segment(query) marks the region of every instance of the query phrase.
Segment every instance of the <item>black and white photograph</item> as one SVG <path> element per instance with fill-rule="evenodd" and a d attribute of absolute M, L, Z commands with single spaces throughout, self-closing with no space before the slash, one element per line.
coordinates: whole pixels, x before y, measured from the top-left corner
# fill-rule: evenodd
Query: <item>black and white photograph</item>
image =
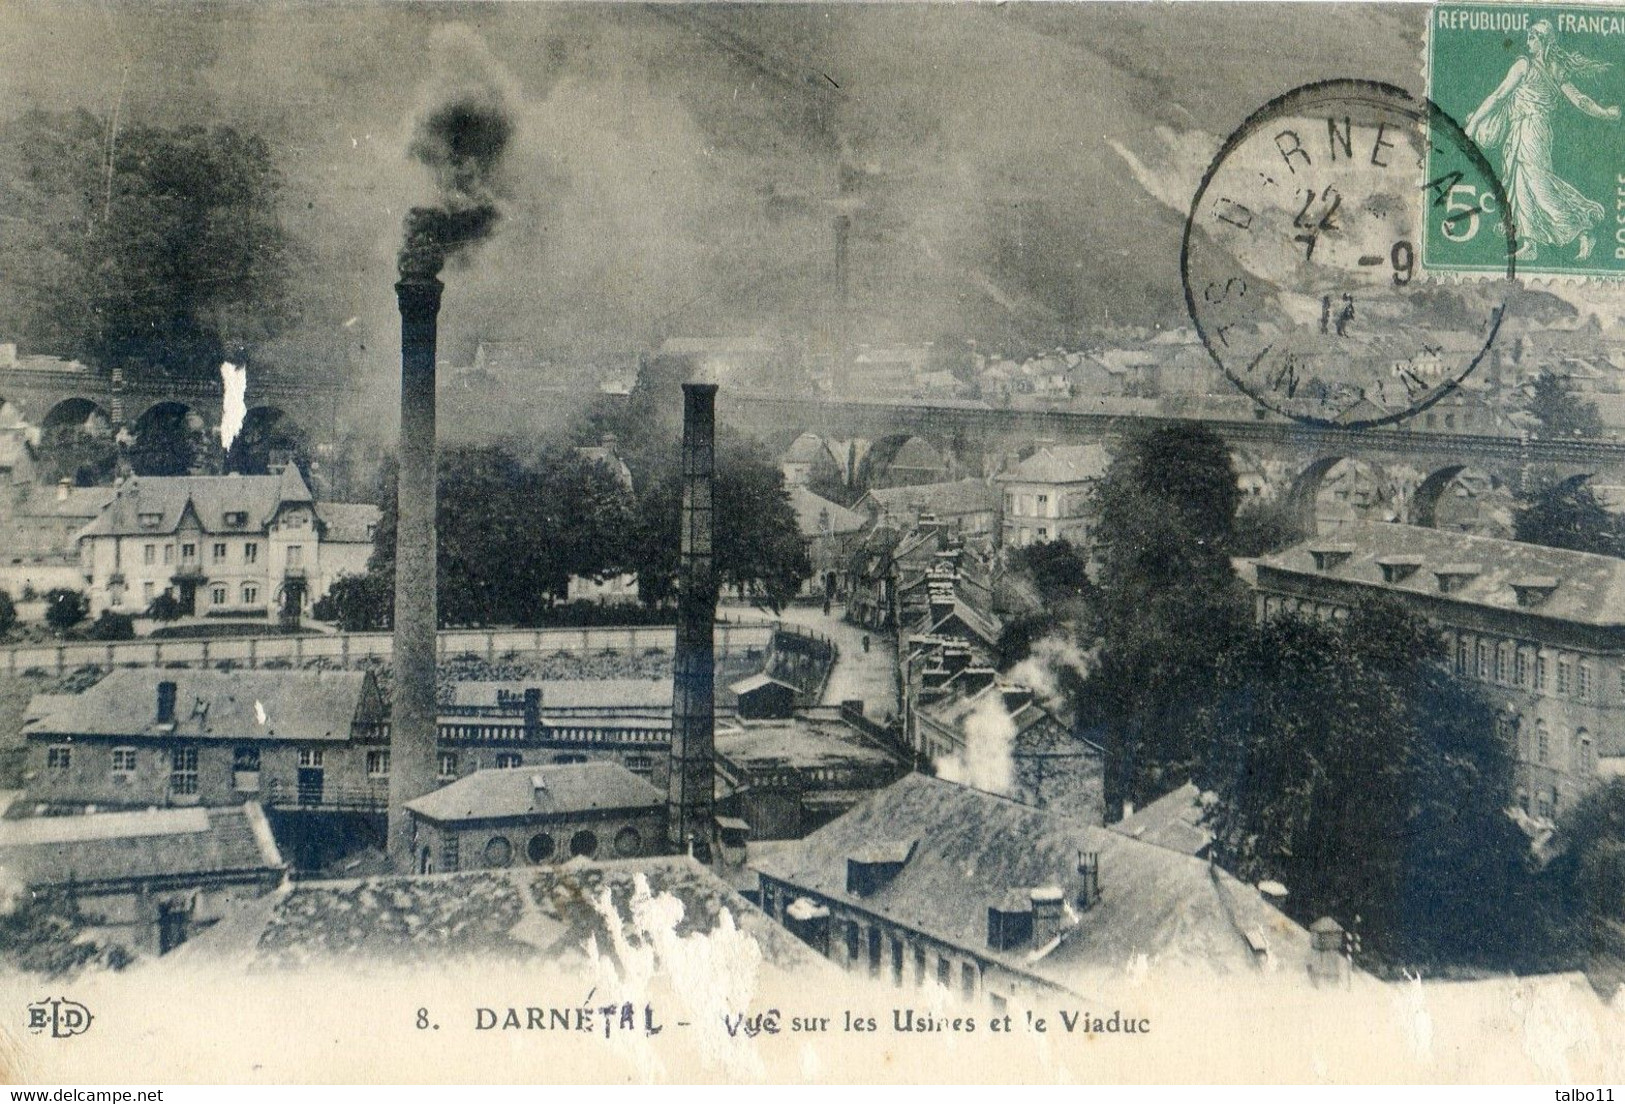
<path fill-rule="evenodd" d="M 1523 3 L 847 3 L 12 0 L 0 8 L 0 1083 L 23 1086 L 618 1084 L 1517 1085 L 1600 1104 L 1625 1080 L 1625 7 Z"/>

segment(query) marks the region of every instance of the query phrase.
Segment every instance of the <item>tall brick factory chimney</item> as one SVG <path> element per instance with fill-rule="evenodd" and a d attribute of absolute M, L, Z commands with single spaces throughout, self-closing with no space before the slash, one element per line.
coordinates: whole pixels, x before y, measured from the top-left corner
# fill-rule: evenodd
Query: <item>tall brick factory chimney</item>
<path fill-rule="evenodd" d="M 396 871 L 407 874 L 425 868 L 425 856 L 415 852 L 411 821 L 403 805 L 435 789 L 437 770 L 436 649 L 437 618 L 436 531 L 436 367 L 437 321 L 443 285 L 437 277 L 444 256 L 433 218 L 415 209 L 409 216 L 396 289 L 401 321 L 401 406 L 395 564 L 395 589 L 388 829 L 389 856 Z"/>
<path fill-rule="evenodd" d="M 668 787 L 668 845 L 679 854 L 691 851 L 699 861 L 710 862 L 714 851 L 714 685 L 713 632 L 717 594 L 713 557 L 713 495 L 715 444 L 715 384 L 684 383 L 684 423 L 681 460 L 683 480 L 675 658 L 671 763 Z"/>

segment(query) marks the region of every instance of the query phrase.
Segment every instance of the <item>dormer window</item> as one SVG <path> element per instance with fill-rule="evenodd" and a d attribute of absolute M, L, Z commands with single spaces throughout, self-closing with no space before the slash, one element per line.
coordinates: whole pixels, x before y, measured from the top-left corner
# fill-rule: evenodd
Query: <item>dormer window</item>
<path fill-rule="evenodd" d="M 882 889 L 894 879 L 912 855 L 915 845 L 914 841 L 903 843 L 873 846 L 847 857 L 847 892 L 853 896 L 864 897 Z"/>
<path fill-rule="evenodd" d="M 1545 603 L 1559 587 L 1561 580 L 1553 576 L 1527 576 L 1512 580 L 1510 584 L 1514 591 L 1518 605 L 1522 607 L 1537 607 Z"/>
<path fill-rule="evenodd" d="M 1377 559 L 1378 564 L 1382 572 L 1384 582 L 1391 584 L 1402 582 L 1411 577 L 1422 566 L 1423 560 L 1421 556 L 1394 556 Z"/>
<path fill-rule="evenodd" d="M 163 516 L 162 512 L 143 512 L 138 514 L 138 526 L 144 529 L 155 529 L 160 527 L 163 520 Z"/>
<path fill-rule="evenodd" d="M 224 515 L 225 524 L 232 527 L 241 527 L 247 524 L 248 516 L 247 511 L 227 511 Z"/>
<path fill-rule="evenodd" d="M 1466 586 L 1483 571 L 1481 565 L 1474 563 L 1442 565 L 1434 571 L 1438 581 L 1439 593 L 1444 594 L 1456 593 Z"/>
<path fill-rule="evenodd" d="M 1314 560 L 1316 570 L 1323 572 L 1330 570 L 1347 561 L 1354 553 L 1353 546 L 1344 544 L 1313 546 L 1309 551 Z"/>

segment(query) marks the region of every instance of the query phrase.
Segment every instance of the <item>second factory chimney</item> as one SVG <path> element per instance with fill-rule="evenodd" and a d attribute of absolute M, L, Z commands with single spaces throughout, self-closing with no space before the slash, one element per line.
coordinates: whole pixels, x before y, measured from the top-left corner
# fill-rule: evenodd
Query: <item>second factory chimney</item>
<path fill-rule="evenodd" d="M 396 292 L 401 317 L 402 355 L 396 550 L 388 831 L 389 854 L 396 871 L 406 873 L 422 870 L 426 864 L 414 851 L 411 823 L 403 805 L 435 789 L 437 770 L 436 648 L 437 637 L 436 466 L 436 363 L 437 321 L 443 287 L 437 276 L 444 257 L 434 213 L 416 209 L 409 215 Z"/>
<path fill-rule="evenodd" d="M 684 383 L 684 422 L 682 446 L 682 499 L 671 757 L 668 791 L 668 843 L 679 855 L 691 849 L 698 860 L 711 861 L 714 829 L 714 707 L 713 626 L 717 596 L 713 552 L 713 494 L 715 443 L 715 384 Z"/>

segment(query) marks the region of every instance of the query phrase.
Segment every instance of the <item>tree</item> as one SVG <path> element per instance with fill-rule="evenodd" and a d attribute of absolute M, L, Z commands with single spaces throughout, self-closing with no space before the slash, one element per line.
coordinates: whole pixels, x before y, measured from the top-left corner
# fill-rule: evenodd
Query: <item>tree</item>
<path fill-rule="evenodd" d="M 0 296 L 0 328 L 31 347 L 81 356 L 102 367 L 132 363 L 193 378 L 213 374 L 232 346 L 271 337 L 287 317 L 285 276 L 293 250 L 276 217 L 282 181 L 268 143 L 228 126 L 117 126 L 84 110 L 53 114 L 36 109 L 0 127 L 0 204 L 14 219 L 0 246 L 8 287 Z"/>
<path fill-rule="evenodd" d="M 1186 782 L 1201 752 L 1190 717 L 1210 691 L 1223 649 L 1248 624 L 1250 604 L 1228 558 L 1233 520 L 1240 496 L 1227 446 L 1211 430 L 1195 424 L 1162 428 L 1127 439 L 1095 489 L 1100 663 L 1084 687 L 1078 710 L 1080 722 L 1098 733 L 1107 748 L 1105 782 L 1107 811 L 1114 813 L 1125 800 L 1141 804 Z"/>
<path fill-rule="evenodd" d="M 570 450 L 547 449 L 534 461 L 526 462 L 502 446 L 449 449 L 440 456 L 437 485 L 437 581 L 441 624 L 539 624 L 555 601 L 566 596 L 571 576 L 611 577 L 626 570 L 633 559 L 629 547 L 633 514 L 632 495 L 606 467 L 586 460 Z M 392 596 L 397 508 L 394 462 L 385 465 L 382 515 L 369 572 L 389 581 L 379 584 Z"/>
<path fill-rule="evenodd" d="M 735 586 L 758 596 L 776 613 L 795 596 L 812 570 L 780 468 L 759 443 L 732 441 L 718 449 L 714 495 L 714 567 L 719 586 Z M 674 596 L 679 555 L 681 476 L 679 465 L 673 461 L 639 499 L 635 553 L 642 600 L 657 605 Z"/>
<path fill-rule="evenodd" d="M 1282 551 L 1309 538 L 1312 534 L 1306 532 L 1296 511 L 1286 501 L 1274 500 L 1266 502 L 1255 501 L 1244 504 L 1237 513 L 1230 541 L 1230 549 L 1233 555 L 1251 558 L 1267 555 Z"/>
<path fill-rule="evenodd" d="M 1559 852 L 1547 872 L 1557 888 L 1570 945 L 1619 959 L 1625 956 L 1625 779 L 1613 778 L 1589 792 L 1560 818 L 1555 842 Z"/>
<path fill-rule="evenodd" d="M 391 626 L 393 615 L 394 585 L 392 576 L 373 571 L 358 575 L 344 575 L 335 580 L 327 592 L 313 607 L 313 616 L 319 620 L 336 622 L 343 631 L 349 632 L 385 630 Z"/>
<path fill-rule="evenodd" d="M 178 620 L 184 615 L 184 611 L 179 601 L 170 592 L 166 591 L 156 596 L 150 603 L 146 612 L 148 617 L 161 622 L 172 622 Z"/>
<path fill-rule="evenodd" d="M 59 587 L 47 591 L 44 596 L 45 618 L 50 627 L 59 633 L 64 632 L 81 622 L 89 613 L 89 599 L 82 591 Z"/>
<path fill-rule="evenodd" d="M 1055 606 L 1088 597 L 1093 589 L 1087 574 L 1088 562 L 1086 556 L 1066 540 L 1058 539 L 1017 548 L 1009 555 L 1012 569 L 1026 573 L 1037 587 L 1047 606 Z"/>
<path fill-rule="evenodd" d="M 121 641 L 134 639 L 135 635 L 133 620 L 131 616 L 105 609 L 93 623 L 88 631 L 91 639 L 102 641 Z"/>
<path fill-rule="evenodd" d="M 0 589 L 0 635 L 10 632 L 15 626 L 17 622 L 17 613 L 15 605 L 9 593 Z"/>
<path fill-rule="evenodd" d="M 1511 785 L 1511 754 L 1497 728 L 1495 708 L 1477 688 L 1450 675 L 1443 640 L 1424 620 L 1392 604 L 1374 604 L 1339 622 L 1281 616 L 1254 628 L 1223 655 L 1213 693 L 1193 720 L 1207 742 L 1197 781 L 1218 796 L 1208 815 L 1218 861 L 1245 881 L 1278 880 L 1290 890 L 1285 907 L 1303 923 L 1328 914 L 1361 935 L 1365 949 L 1381 961 L 1411 963 L 1501 963 L 1527 950 L 1517 910 L 1529 894 L 1522 868 L 1528 842 L 1507 815 Z"/>
<path fill-rule="evenodd" d="M 1552 547 L 1616 556 L 1625 555 L 1625 518 L 1611 512 L 1600 502 L 1589 483 L 1590 475 L 1577 475 L 1564 479 L 1542 481 L 1516 505 L 1514 513 L 1515 540 Z"/>
<path fill-rule="evenodd" d="M 1581 401 L 1570 388 L 1567 378 L 1558 376 L 1549 369 L 1542 369 L 1531 385 L 1527 411 L 1537 424 L 1537 435 L 1544 438 L 1557 437 L 1602 437 L 1603 427 L 1595 404 Z"/>

